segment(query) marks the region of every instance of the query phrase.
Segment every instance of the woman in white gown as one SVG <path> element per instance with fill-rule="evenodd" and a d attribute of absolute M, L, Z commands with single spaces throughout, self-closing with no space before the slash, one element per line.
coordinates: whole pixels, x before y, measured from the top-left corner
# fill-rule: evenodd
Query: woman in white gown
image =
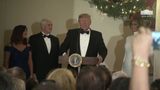
<path fill-rule="evenodd" d="M 130 26 L 131 29 L 133 33 L 132 35 L 127 37 L 126 39 L 125 46 L 125 52 L 123 62 L 122 67 L 123 73 L 124 71 L 127 75 L 127 76 L 131 77 L 132 65 L 132 43 L 133 37 L 136 33 L 138 28 L 139 23 L 138 20 L 132 20 Z"/>

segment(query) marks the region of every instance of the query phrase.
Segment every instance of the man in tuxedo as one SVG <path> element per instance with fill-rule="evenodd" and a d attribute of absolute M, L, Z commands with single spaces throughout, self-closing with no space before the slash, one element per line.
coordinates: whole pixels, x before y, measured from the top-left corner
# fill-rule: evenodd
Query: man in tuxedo
<path fill-rule="evenodd" d="M 29 38 L 29 44 L 31 45 L 32 55 L 33 60 L 34 72 L 36 75 L 38 80 L 40 81 L 44 79 L 45 79 L 45 78 L 49 71 L 58 67 L 58 63 L 59 49 L 59 42 L 58 38 L 52 35 L 51 36 L 52 26 L 52 22 L 50 20 L 44 19 L 43 19 L 40 24 L 41 24 L 41 32 L 37 34 L 33 35 Z"/>
<path fill-rule="evenodd" d="M 81 28 L 73 29 L 68 31 L 66 37 L 64 41 L 61 45 L 60 49 L 60 53 L 61 55 L 65 55 L 68 50 L 69 50 L 69 55 L 74 54 L 72 53 L 77 53 L 81 55 L 83 57 L 98 57 L 99 61 L 98 63 L 104 62 L 103 61 L 105 58 L 107 54 L 107 49 L 105 45 L 103 40 L 102 35 L 100 32 L 93 30 L 90 28 L 91 23 L 91 19 L 90 15 L 89 15 L 85 13 L 84 14 L 80 14 L 78 20 L 80 27 Z"/>

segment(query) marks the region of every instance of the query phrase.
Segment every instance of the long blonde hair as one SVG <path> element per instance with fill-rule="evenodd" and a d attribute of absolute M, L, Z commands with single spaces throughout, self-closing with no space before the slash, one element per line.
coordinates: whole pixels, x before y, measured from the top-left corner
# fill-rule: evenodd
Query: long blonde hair
<path fill-rule="evenodd" d="M 50 73 L 49 74 L 46 79 L 49 80 L 54 80 L 58 83 L 62 90 L 76 90 L 76 81 L 71 71 L 67 69 L 63 68 L 59 68 L 61 69 L 56 69 Z"/>

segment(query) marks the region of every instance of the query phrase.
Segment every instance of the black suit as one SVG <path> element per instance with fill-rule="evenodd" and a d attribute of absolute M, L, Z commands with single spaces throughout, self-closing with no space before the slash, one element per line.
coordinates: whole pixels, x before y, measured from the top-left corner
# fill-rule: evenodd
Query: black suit
<path fill-rule="evenodd" d="M 30 46 L 31 44 L 32 54 L 33 64 L 34 68 L 34 72 L 36 73 L 38 80 L 40 80 L 40 81 L 46 78 L 46 76 L 50 70 L 54 69 L 58 67 L 58 63 L 59 47 L 59 42 L 58 38 L 52 35 L 50 35 L 51 45 L 51 49 L 50 53 L 48 53 L 46 44 L 45 43 L 44 39 L 42 35 L 42 33 L 37 33 L 39 34 L 32 35 L 29 40 Z"/>
<path fill-rule="evenodd" d="M 107 54 L 107 49 L 105 45 L 103 40 L 102 35 L 101 33 L 97 31 L 91 30 L 90 35 L 90 39 L 88 47 L 86 54 L 86 57 L 97 57 L 98 53 L 101 57 L 102 55 L 103 60 L 104 60 Z M 66 37 L 64 41 L 61 46 L 60 51 L 61 56 L 65 51 L 66 53 L 68 49 L 69 51 L 69 55 L 74 54 L 72 53 L 77 53 L 81 55 L 80 50 L 80 28 L 77 29 L 69 30 L 67 33 Z"/>

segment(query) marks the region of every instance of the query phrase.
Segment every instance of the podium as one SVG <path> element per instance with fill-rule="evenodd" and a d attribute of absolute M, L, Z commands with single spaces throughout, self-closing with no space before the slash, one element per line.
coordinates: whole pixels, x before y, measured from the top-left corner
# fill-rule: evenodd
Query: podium
<path fill-rule="evenodd" d="M 82 61 L 81 65 L 92 65 L 92 66 L 97 64 L 99 60 L 97 57 L 82 57 Z M 67 64 L 68 66 L 69 62 L 69 57 L 67 56 L 59 56 L 59 60 L 58 63 L 62 65 L 66 65 Z"/>

